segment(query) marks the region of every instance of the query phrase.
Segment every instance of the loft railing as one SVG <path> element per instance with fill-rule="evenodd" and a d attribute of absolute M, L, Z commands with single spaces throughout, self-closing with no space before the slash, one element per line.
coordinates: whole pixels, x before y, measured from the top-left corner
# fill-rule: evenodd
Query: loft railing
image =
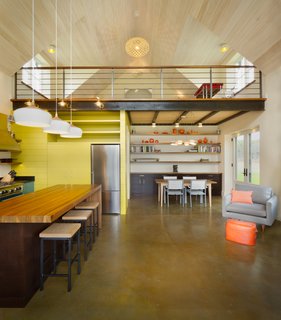
<path fill-rule="evenodd" d="M 262 74 L 253 66 L 170 66 L 168 67 L 66 67 L 58 67 L 57 70 L 53 67 L 49 67 L 23 68 L 15 74 L 15 99 L 30 99 L 33 89 L 35 94 L 35 99 L 56 99 L 56 90 L 58 99 L 69 99 L 72 93 L 72 98 L 77 100 L 92 99 L 98 97 L 103 100 L 177 100 L 223 98 L 262 98 Z"/>

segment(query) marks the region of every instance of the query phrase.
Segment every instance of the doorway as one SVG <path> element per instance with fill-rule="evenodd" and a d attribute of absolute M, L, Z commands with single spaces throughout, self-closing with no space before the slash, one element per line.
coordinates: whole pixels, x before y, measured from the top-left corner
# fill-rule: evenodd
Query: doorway
<path fill-rule="evenodd" d="M 256 184 L 260 184 L 260 132 L 258 128 L 253 129 L 245 131 L 234 134 L 232 138 L 233 146 L 233 180 L 235 181 L 251 183 Z"/>

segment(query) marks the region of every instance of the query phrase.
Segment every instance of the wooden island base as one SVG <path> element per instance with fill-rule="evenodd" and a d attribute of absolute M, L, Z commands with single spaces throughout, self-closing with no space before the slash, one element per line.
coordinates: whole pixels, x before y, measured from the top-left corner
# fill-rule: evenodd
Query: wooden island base
<path fill-rule="evenodd" d="M 0 303 L 0 307 L 24 307 L 39 288 L 39 233 L 60 217 L 66 212 L 85 199 L 94 200 L 101 202 L 101 186 L 97 185 L 59 185 L 32 193 L 0 203 Z M 100 204 L 99 212 L 100 214 L 102 209 Z"/>

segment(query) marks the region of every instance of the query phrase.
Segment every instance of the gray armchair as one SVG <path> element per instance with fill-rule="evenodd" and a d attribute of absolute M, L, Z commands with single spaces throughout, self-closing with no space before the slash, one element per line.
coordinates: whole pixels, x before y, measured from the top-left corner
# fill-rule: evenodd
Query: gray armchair
<path fill-rule="evenodd" d="M 264 225 L 271 226 L 275 220 L 277 216 L 277 196 L 272 193 L 272 188 L 264 186 L 251 184 L 247 183 L 235 183 L 235 190 L 248 191 L 253 191 L 252 198 L 254 204 L 235 203 L 231 203 L 231 194 L 228 194 L 224 197 L 222 205 L 222 213 L 223 217 L 230 218 L 257 223 L 262 225 L 264 230 Z"/>

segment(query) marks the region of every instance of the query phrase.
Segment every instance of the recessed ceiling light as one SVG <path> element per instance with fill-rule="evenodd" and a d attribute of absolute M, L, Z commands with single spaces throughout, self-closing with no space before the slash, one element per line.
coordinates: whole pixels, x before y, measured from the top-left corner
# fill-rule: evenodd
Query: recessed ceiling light
<path fill-rule="evenodd" d="M 220 45 L 220 49 L 221 53 L 224 53 L 228 51 L 229 50 L 229 46 L 225 43 L 223 43 Z"/>
<path fill-rule="evenodd" d="M 48 51 L 50 54 L 54 54 L 56 50 L 56 49 L 55 45 L 51 44 L 48 49 Z"/>

